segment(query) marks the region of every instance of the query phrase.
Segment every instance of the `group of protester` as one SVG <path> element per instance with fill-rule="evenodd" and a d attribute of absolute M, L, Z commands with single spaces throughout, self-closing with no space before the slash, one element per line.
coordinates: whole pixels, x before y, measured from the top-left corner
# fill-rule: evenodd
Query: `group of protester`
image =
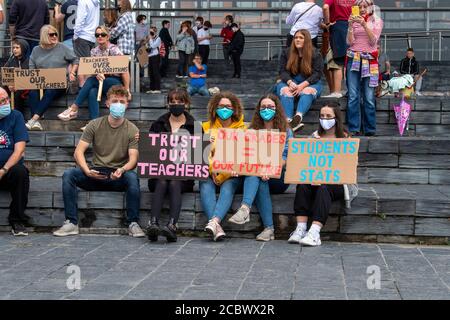
<path fill-rule="evenodd" d="M 375 100 L 375 89 L 380 80 L 378 43 L 383 25 L 381 18 L 375 14 L 373 0 L 338 1 L 325 0 L 324 8 L 320 8 L 312 1 L 305 1 L 294 6 L 287 22 L 294 25 L 280 59 L 279 81 L 273 94 L 265 94 L 258 102 L 248 128 L 259 130 L 276 130 L 286 133 L 288 137 L 283 155 L 284 166 L 287 155 L 287 144 L 294 131 L 302 127 L 303 118 L 322 91 L 321 78 L 325 63 L 329 73 L 331 96 L 340 98 L 340 83 L 345 72 L 348 90 L 347 131 L 338 104 L 330 103 L 321 108 L 318 127 L 312 137 L 343 139 L 362 134 L 370 136 L 376 133 Z M 125 191 L 129 234 L 135 237 L 144 237 L 145 233 L 139 225 L 140 187 L 135 170 L 139 155 L 138 149 L 139 133 L 137 127 L 124 117 L 131 97 L 129 73 L 113 75 L 78 76 L 81 88 L 74 103 L 58 116 L 63 121 L 76 120 L 79 107 L 87 100 L 92 121 L 88 123 L 74 154 L 78 167 L 66 171 L 63 176 L 63 192 L 66 222 L 53 235 L 62 236 L 78 234 L 77 193 L 78 187 L 86 190 Z M 148 48 L 150 73 L 153 92 L 159 92 L 160 75 L 166 75 L 168 53 L 174 44 L 167 29 L 171 26 L 165 20 L 158 36 L 156 28 L 134 30 L 129 0 L 118 0 L 120 15 L 111 28 L 99 25 L 99 0 L 78 0 L 73 35 L 73 50 L 58 40 L 58 31 L 48 23 L 48 9 L 45 0 L 36 0 L 32 4 L 24 0 L 14 0 L 10 17 L 13 54 L 7 65 L 19 68 L 67 68 L 70 82 L 76 80 L 80 57 L 130 55 L 144 42 Z M 37 91 L 30 91 L 31 119 L 25 122 L 20 107 L 12 111 L 8 92 L 0 88 L 0 188 L 10 190 L 12 197 L 9 219 L 14 235 L 25 235 L 28 218 L 25 214 L 29 184 L 28 171 L 23 163 L 23 156 L 29 139 L 27 130 L 43 130 L 39 121 L 55 98 L 65 94 L 64 90 L 45 90 L 41 100 Z M 269 241 L 274 239 L 271 195 L 283 193 L 289 187 L 284 182 L 284 170 L 279 180 L 266 177 L 240 177 L 235 174 L 215 174 L 210 166 L 210 177 L 199 183 L 202 207 L 208 220 L 205 230 L 210 232 L 215 242 L 226 236 L 221 226 L 232 204 L 234 195 L 239 189 L 244 194 L 241 206 L 228 221 L 242 225 L 249 221 L 251 208 L 256 204 L 265 228 L 256 240 Z M 205 83 L 211 25 L 199 17 L 194 28 L 188 20 L 182 23 L 175 41 L 180 57 L 177 76 L 185 78 L 188 71 L 191 79 L 188 90 L 178 88 L 170 91 L 167 97 L 167 112 L 151 125 L 150 132 L 177 132 L 184 130 L 192 134 L 196 119 L 189 113 L 190 95 L 197 93 L 208 95 Z M 332 200 L 349 199 L 349 186 L 312 185 L 298 185 L 293 207 L 297 220 L 297 225 L 288 242 L 315 246 L 320 244 L 320 230 L 326 222 Z M 192 191 L 193 181 L 153 179 L 149 181 L 149 190 L 153 192 L 151 217 L 147 230 L 148 239 L 155 242 L 161 234 L 169 241 L 176 241 L 177 225 L 181 209 L 182 193 Z M 212 95 L 208 105 L 208 120 L 202 124 L 203 133 L 211 135 L 212 153 L 214 153 L 215 137 L 218 128 L 247 129 L 240 100 L 231 91 Z M 246 40 L 231 16 L 226 16 L 222 33 L 224 58 L 232 57 L 235 67 L 235 77 L 240 77 L 240 57 Z M 329 34 L 331 51 L 325 59 L 316 48 L 319 27 Z M 165 195 L 170 197 L 170 221 L 163 227 L 158 223 Z M 100 118 L 97 96 L 101 81 L 109 114 Z M 408 52 L 408 61 L 402 61 L 401 72 L 415 73 L 419 65 Z M 68 19 L 74 11 L 69 1 L 55 11 L 59 19 Z M 85 153 L 91 143 L 93 152 L 92 166 L 87 165 Z M 9 87 L 8 91 L 19 100 L 26 94 Z M 359 15 L 352 15 L 352 5 L 358 5 Z M 161 47 L 163 43 L 165 51 L 161 64 Z M 138 23 L 145 23 L 145 17 L 139 16 Z M 192 57 L 193 65 L 187 70 L 187 64 Z M 307 223 L 309 218 L 313 221 L 308 232 Z M 386 69 L 380 76 L 389 76 Z"/>

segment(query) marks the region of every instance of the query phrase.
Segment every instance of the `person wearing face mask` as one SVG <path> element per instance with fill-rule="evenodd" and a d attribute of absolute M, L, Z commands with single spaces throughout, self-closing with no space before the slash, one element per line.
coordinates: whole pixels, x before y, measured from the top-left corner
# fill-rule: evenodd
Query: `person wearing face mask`
<path fill-rule="evenodd" d="M 126 193 L 126 205 L 128 229 L 129 235 L 135 237 L 146 237 L 139 225 L 140 193 L 139 179 L 135 170 L 139 156 L 137 135 L 138 129 L 135 125 L 125 118 L 125 113 L 128 106 L 128 92 L 122 85 L 115 85 L 108 90 L 106 104 L 109 109 L 109 114 L 89 122 L 74 152 L 74 157 L 78 167 L 66 170 L 63 175 L 62 184 L 65 215 L 65 224 L 52 234 L 60 237 L 79 234 L 77 201 L 78 188 L 91 191 L 117 191 Z M 91 144 L 93 156 L 92 167 L 87 164 L 85 154 Z"/>
<path fill-rule="evenodd" d="M 195 24 L 192 29 L 193 29 L 193 30 L 198 36 L 198 31 L 202 29 L 204 24 L 204 18 L 200 16 L 196 18 L 195 23 Z"/>
<path fill-rule="evenodd" d="M 210 46 L 211 40 L 213 37 L 210 32 L 211 27 L 212 29 L 212 23 L 211 25 L 210 21 L 205 21 L 203 25 L 203 28 L 199 29 L 197 33 L 199 46 L 199 53 L 202 58 L 203 63 L 207 65 L 209 57 L 210 51 Z"/>
<path fill-rule="evenodd" d="M 342 200 L 350 201 L 357 195 L 357 185 L 308 185 L 301 184 L 297 185 L 294 203 L 294 211 L 297 222 L 297 228 L 292 232 L 288 242 L 310 246 L 321 246 L 320 232 L 322 228 L 326 223 L 332 203 L 333 201 Z M 318 130 L 313 133 L 312 137 L 318 139 L 324 138 L 333 139 L 337 138 L 342 139 L 349 138 L 350 136 L 343 123 L 343 118 L 339 106 L 331 103 L 322 107 L 320 111 L 320 124 Z M 307 224 L 310 217 L 312 221 L 311 228 L 307 232 Z"/>
<path fill-rule="evenodd" d="M 241 76 L 241 56 L 244 50 L 245 42 L 245 37 L 238 25 L 239 24 L 233 23 L 231 27 L 234 33 L 233 36 L 232 40 L 230 44 L 229 51 L 233 60 L 234 70 L 233 78 L 240 78 Z"/>
<path fill-rule="evenodd" d="M 302 29 L 297 31 L 294 36 L 291 46 L 283 51 L 280 59 L 279 70 L 279 74 L 282 81 L 277 85 L 277 92 L 285 111 L 289 123 L 294 132 L 303 126 L 303 119 L 313 103 L 320 95 L 322 90 L 322 86 L 320 82 L 323 66 L 323 60 L 320 52 L 313 47 L 309 31 Z M 297 107 L 293 106 L 297 98 Z"/>
<path fill-rule="evenodd" d="M 27 206 L 29 187 L 29 173 L 23 162 L 23 157 L 26 148 L 26 144 L 29 140 L 28 132 L 24 124 L 24 119 L 22 115 L 19 111 L 11 109 L 10 100 L 6 91 L 0 87 L 0 190 L 6 190 L 10 192 L 12 200 L 8 219 L 11 226 L 13 235 L 18 236 L 27 236 L 27 231 L 24 225 L 28 223 L 29 217 L 24 213 Z"/>
<path fill-rule="evenodd" d="M 100 81 L 103 81 L 103 88 L 102 95 L 106 95 L 109 89 L 114 85 L 118 85 L 122 84 L 128 89 L 130 85 L 130 76 L 129 72 L 121 74 L 99 74 L 91 76 L 88 78 L 79 92 L 74 102 L 64 111 L 58 115 L 58 118 L 63 121 L 69 121 L 78 118 L 78 109 L 87 99 L 90 119 L 97 119 L 100 115 L 100 106 L 97 100 L 99 85 Z M 91 57 L 117 56 L 122 56 L 123 54 L 118 47 L 119 46 L 110 43 L 109 29 L 104 26 L 100 26 L 96 28 L 95 35 L 98 44 L 95 48 L 91 50 Z M 131 94 L 129 89 L 128 92 L 129 99 L 131 99 Z M 82 131 L 86 128 L 82 126 Z"/>
<path fill-rule="evenodd" d="M 374 4 L 372 0 L 357 0 L 355 4 L 359 6 L 360 16 L 350 16 L 347 37 L 347 42 L 349 46 L 347 53 L 345 66 L 348 90 L 348 103 L 346 117 L 349 130 L 352 135 L 359 135 L 363 133 L 367 136 L 374 136 L 376 133 L 376 103 L 375 90 L 379 83 L 379 69 L 378 60 L 379 54 L 377 46 L 383 27 L 383 20 L 375 14 Z"/>
<path fill-rule="evenodd" d="M 282 164 L 283 168 L 280 179 L 271 179 L 267 176 L 260 177 L 254 176 L 248 176 L 244 178 L 243 191 L 243 199 L 240 207 L 232 217 L 227 221 L 237 224 L 244 224 L 250 221 L 250 211 L 255 202 L 265 229 L 255 239 L 259 241 L 267 241 L 274 240 L 274 226 L 272 214 L 273 213 L 272 206 L 271 195 L 276 194 L 283 194 L 290 186 L 284 183 L 285 167 L 288 151 L 288 140 L 293 137 L 293 133 L 288 124 L 280 100 L 273 94 L 269 94 L 261 98 L 255 110 L 249 129 L 260 130 L 273 130 L 279 132 L 286 132 L 286 141 L 282 156 L 283 162 Z"/>
<path fill-rule="evenodd" d="M 148 66 L 149 70 L 150 82 L 150 90 L 145 93 L 157 94 L 161 93 L 161 83 L 160 66 L 160 62 L 161 58 L 160 55 L 161 39 L 158 35 L 156 27 L 151 27 L 150 32 L 149 39 L 147 45 L 147 49 L 149 60 Z"/>
<path fill-rule="evenodd" d="M 211 147 L 209 159 L 210 167 L 210 177 L 205 181 L 200 181 L 200 197 L 203 210 L 208 219 L 208 223 L 204 230 L 211 234 L 214 241 L 218 241 L 224 238 L 226 234 L 221 227 L 221 223 L 232 205 L 234 195 L 237 189 L 241 184 L 241 179 L 238 177 L 233 177 L 229 174 L 219 173 L 212 172 L 212 160 L 215 150 L 215 138 L 217 134 L 217 129 L 221 128 L 240 129 L 245 129 L 243 110 L 240 100 L 235 95 L 230 92 L 222 92 L 213 96 L 210 100 L 208 106 L 208 121 L 203 123 L 202 127 L 204 134 L 209 134 L 211 138 Z M 219 195 L 217 199 L 216 195 L 217 191 Z"/>
<path fill-rule="evenodd" d="M 177 180 L 155 179 L 149 179 L 148 184 L 149 190 L 153 192 L 151 214 L 151 218 L 148 224 L 147 232 L 149 240 L 153 242 L 158 240 L 158 236 L 165 236 L 168 242 L 177 242 L 177 222 L 180 215 L 182 200 L 182 194 L 186 192 L 193 192 L 194 180 Z M 194 135 L 194 126 L 195 120 L 193 116 L 189 113 L 190 99 L 186 90 L 181 88 L 177 88 L 172 90 L 168 93 L 167 102 L 169 111 L 163 115 L 152 124 L 150 129 L 150 133 L 182 133 Z M 159 219 L 166 194 L 170 200 L 169 214 L 170 218 L 166 226 L 160 228 Z"/>

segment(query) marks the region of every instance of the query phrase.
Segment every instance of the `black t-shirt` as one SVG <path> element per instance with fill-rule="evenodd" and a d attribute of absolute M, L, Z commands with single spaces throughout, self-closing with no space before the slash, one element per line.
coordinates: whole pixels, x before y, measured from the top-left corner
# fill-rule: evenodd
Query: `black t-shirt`
<path fill-rule="evenodd" d="M 76 18 L 77 6 L 78 0 L 68 0 L 62 5 L 61 9 L 61 13 L 65 15 L 64 20 L 64 41 L 68 40 L 73 38 Z"/>

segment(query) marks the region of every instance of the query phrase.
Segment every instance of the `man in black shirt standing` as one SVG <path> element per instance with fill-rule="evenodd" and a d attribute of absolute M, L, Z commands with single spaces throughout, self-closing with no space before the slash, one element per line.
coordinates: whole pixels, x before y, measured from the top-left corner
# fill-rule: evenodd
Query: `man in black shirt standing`
<path fill-rule="evenodd" d="M 422 79 L 422 75 L 420 73 L 419 66 L 419 62 L 416 60 L 415 55 L 413 48 L 409 48 L 407 51 L 406 57 L 401 61 L 400 66 L 400 73 L 403 74 L 409 74 L 414 77 L 415 84 L 416 95 L 421 96 Z"/>
<path fill-rule="evenodd" d="M 165 47 L 165 55 L 162 59 L 161 65 L 160 72 L 161 77 L 166 77 L 167 75 L 167 71 L 169 63 L 169 58 L 170 50 L 173 45 L 173 41 L 169 33 L 170 23 L 167 19 L 162 22 L 162 28 L 160 31 L 159 36 Z"/>

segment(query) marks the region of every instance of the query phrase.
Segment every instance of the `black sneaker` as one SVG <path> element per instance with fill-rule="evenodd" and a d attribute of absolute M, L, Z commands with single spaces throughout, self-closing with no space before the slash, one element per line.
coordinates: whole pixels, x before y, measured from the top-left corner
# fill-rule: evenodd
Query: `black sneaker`
<path fill-rule="evenodd" d="M 369 132 L 365 133 L 365 136 L 368 137 L 372 137 L 376 135 L 376 133 L 374 132 Z"/>
<path fill-rule="evenodd" d="M 305 125 L 302 122 L 302 116 L 301 116 L 298 114 L 296 114 L 293 118 L 289 123 L 289 124 L 291 128 L 294 132 L 302 128 Z"/>
<path fill-rule="evenodd" d="M 167 241 L 170 242 L 177 242 L 177 237 L 176 233 L 177 229 L 173 223 L 169 222 L 168 224 L 161 229 L 161 234 L 166 237 Z"/>
<path fill-rule="evenodd" d="M 28 236 L 28 233 L 25 227 L 22 223 L 13 223 L 12 226 L 12 230 L 11 230 L 13 235 L 16 236 Z"/>
<path fill-rule="evenodd" d="M 161 231 L 160 226 L 159 228 L 158 220 L 154 218 L 152 218 L 150 222 L 149 220 L 149 224 L 147 230 L 148 239 L 152 242 L 156 242 Z"/>

